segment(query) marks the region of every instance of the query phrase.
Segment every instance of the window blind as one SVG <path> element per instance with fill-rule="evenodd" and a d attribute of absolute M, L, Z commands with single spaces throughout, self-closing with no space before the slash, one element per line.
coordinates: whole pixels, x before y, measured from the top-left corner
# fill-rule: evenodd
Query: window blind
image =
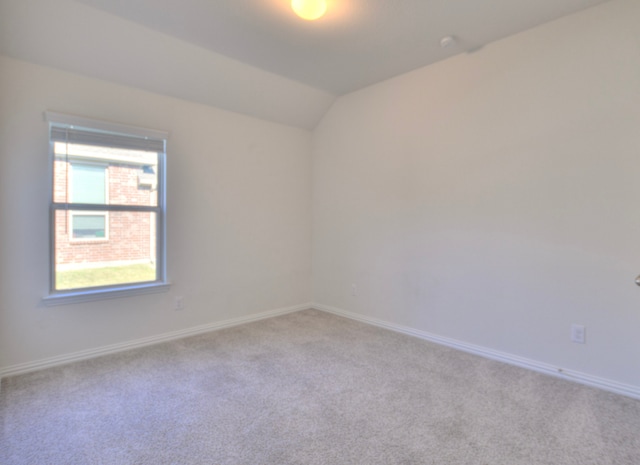
<path fill-rule="evenodd" d="M 80 117 L 47 111 L 43 115 L 50 124 L 50 140 L 54 142 L 65 142 L 77 144 L 147 151 L 164 153 L 166 140 L 168 139 L 168 133 L 164 131 L 142 128 Z"/>

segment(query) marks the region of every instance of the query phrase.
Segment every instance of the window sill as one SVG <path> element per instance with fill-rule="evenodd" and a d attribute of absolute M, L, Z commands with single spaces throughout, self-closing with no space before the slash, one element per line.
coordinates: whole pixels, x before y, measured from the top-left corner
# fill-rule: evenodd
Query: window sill
<path fill-rule="evenodd" d="M 43 298 L 42 300 L 45 306 L 54 306 L 71 304 L 85 302 L 120 298 L 132 296 L 165 292 L 170 289 L 170 283 L 149 283 L 147 284 L 132 285 L 80 291 L 57 292 Z"/>

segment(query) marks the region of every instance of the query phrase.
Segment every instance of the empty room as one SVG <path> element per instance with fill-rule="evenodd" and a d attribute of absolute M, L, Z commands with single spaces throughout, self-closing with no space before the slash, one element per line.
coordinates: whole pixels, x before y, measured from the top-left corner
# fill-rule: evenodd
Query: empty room
<path fill-rule="evenodd" d="M 0 0 L 0 463 L 4 465 L 165 464 L 265 465 L 323 464 L 638 465 L 640 459 L 640 0 Z"/>

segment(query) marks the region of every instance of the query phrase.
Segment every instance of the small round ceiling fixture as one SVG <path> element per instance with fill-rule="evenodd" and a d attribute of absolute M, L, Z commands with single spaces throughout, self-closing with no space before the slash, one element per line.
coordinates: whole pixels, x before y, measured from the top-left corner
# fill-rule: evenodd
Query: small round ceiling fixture
<path fill-rule="evenodd" d="M 456 44 L 456 40 L 454 36 L 445 36 L 440 40 L 440 44 L 441 48 L 447 48 L 452 46 Z"/>
<path fill-rule="evenodd" d="M 294 12 L 300 17 L 310 21 L 315 20 L 323 16 L 326 12 L 327 8 L 327 4 L 326 0 L 291 0 L 291 6 Z"/>

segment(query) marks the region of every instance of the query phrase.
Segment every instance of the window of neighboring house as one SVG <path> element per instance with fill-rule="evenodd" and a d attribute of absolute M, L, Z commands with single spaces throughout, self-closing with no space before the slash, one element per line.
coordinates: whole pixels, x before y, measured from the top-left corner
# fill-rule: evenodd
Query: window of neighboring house
<path fill-rule="evenodd" d="M 52 175 L 51 224 L 51 290 L 44 303 L 55 304 L 142 293 L 167 289 L 165 263 L 165 149 L 167 134 L 163 132 L 126 126 L 48 112 L 46 117 L 50 124 L 50 138 Z"/>
<path fill-rule="evenodd" d="M 71 178 L 69 182 L 70 198 L 73 203 L 84 203 L 107 204 L 107 189 L 108 183 L 107 179 L 108 165 L 78 163 L 70 162 Z M 71 232 L 70 240 L 108 240 L 108 212 L 70 212 Z"/>

